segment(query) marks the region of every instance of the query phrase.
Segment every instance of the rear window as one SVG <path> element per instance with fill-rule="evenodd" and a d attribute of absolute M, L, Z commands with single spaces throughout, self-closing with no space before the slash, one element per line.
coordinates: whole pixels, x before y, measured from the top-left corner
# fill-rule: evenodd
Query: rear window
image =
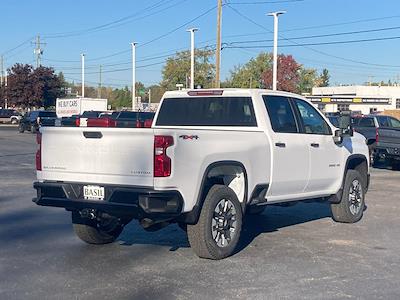
<path fill-rule="evenodd" d="M 56 113 L 54 112 L 44 111 L 40 111 L 39 114 L 40 117 L 48 117 L 53 118 L 51 117 L 56 117 Z"/>
<path fill-rule="evenodd" d="M 373 118 L 360 118 L 358 122 L 357 126 L 362 127 L 375 127 L 374 120 Z"/>
<path fill-rule="evenodd" d="M 197 97 L 195 98 L 166 98 L 163 102 L 156 123 L 159 126 L 247 126 L 252 127 L 257 126 L 257 124 L 251 99 L 250 97 Z"/>
<path fill-rule="evenodd" d="M 125 111 L 121 111 L 117 118 L 119 119 L 122 118 L 132 119 L 136 120 L 137 118 L 137 112 Z"/>

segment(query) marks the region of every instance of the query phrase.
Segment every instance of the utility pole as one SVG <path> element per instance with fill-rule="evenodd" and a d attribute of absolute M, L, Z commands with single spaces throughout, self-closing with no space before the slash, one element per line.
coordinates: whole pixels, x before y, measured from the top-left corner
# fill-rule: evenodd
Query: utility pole
<path fill-rule="evenodd" d="M 8 73 L 6 70 L 5 75 L 5 87 L 7 91 L 8 81 Z M 8 99 L 5 97 L 4 101 L 5 105 L 5 109 L 9 108 L 8 107 Z"/>
<path fill-rule="evenodd" d="M 273 57 L 273 89 L 274 91 L 277 90 L 277 58 L 278 38 L 278 16 L 282 14 L 286 13 L 286 11 L 278 11 L 276 12 L 269 13 L 266 15 L 271 16 L 275 17 L 274 18 L 274 38 Z"/>
<path fill-rule="evenodd" d="M 148 95 L 149 99 L 148 100 L 148 106 L 150 110 L 151 107 L 151 88 L 149 88 Z"/>
<path fill-rule="evenodd" d="M 137 43 L 133 42 L 131 43 L 132 49 L 132 110 L 135 111 L 139 108 L 137 106 L 136 95 L 136 91 L 135 87 L 136 79 L 136 47 Z"/>
<path fill-rule="evenodd" d="M 190 79 L 191 77 L 190 85 L 190 89 L 194 89 L 195 76 L 194 74 L 195 56 L 195 44 L 194 39 L 195 31 L 198 31 L 198 28 L 191 28 L 186 31 L 189 32 L 190 32 L 191 38 L 191 74 Z"/>
<path fill-rule="evenodd" d="M 217 30 L 216 49 L 216 81 L 215 86 L 216 88 L 220 88 L 220 76 L 221 56 L 221 29 L 222 9 L 222 0 L 216 0 L 218 1 L 217 20 Z"/>
<path fill-rule="evenodd" d="M 98 98 L 101 98 L 101 94 L 102 82 L 102 65 L 100 65 L 99 70 L 99 79 L 98 94 Z"/>
<path fill-rule="evenodd" d="M 81 95 L 82 93 L 82 98 L 86 97 L 85 96 L 85 54 L 82 53 L 81 56 L 81 67 L 82 71 L 81 69 L 82 81 L 82 90 Z"/>
<path fill-rule="evenodd" d="M 43 45 L 45 45 L 45 43 L 41 43 L 40 39 L 40 35 L 38 35 L 36 39 L 34 53 L 36 56 L 36 68 L 39 68 L 41 65 L 41 57 L 43 53 L 43 51 L 41 47 Z"/>
<path fill-rule="evenodd" d="M 0 86 L 4 85 L 3 84 L 3 80 L 4 68 L 4 57 L 5 56 L 1 55 L 0 60 Z"/>

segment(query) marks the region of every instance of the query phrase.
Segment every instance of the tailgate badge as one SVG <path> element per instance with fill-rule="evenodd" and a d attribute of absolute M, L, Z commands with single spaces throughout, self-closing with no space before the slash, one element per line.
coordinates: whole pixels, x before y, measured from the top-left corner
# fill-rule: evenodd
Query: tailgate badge
<path fill-rule="evenodd" d="M 192 140 L 196 139 L 195 140 L 199 139 L 199 136 L 197 135 L 181 135 L 178 137 L 184 140 Z"/>

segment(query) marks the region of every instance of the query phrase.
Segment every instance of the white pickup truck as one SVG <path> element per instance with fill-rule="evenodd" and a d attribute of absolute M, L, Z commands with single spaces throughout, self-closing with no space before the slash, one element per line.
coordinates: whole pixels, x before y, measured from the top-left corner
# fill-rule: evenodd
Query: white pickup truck
<path fill-rule="evenodd" d="M 234 253 L 241 231 L 244 214 L 259 213 L 269 204 L 294 203 L 299 200 L 322 199 L 330 202 L 333 220 L 340 222 L 354 223 L 361 219 L 365 205 L 364 199 L 369 185 L 369 157 L 365 137 L 351 131 L 349 116 L 341 116 L 341 129 L 336 128 L 304 98 L 295 94 L 252 89 L 211 89 L 167 92 L 162 99 L 151 128 L 60 128 L 54 127 L 42 128 L 38 138 L 39 145 L 36 157 L 37 180 L 34 184 L 38 196 L 32 200 L 39 205 L 61 207 L 72 212 L 72 221 L 75 232 L 83 241 L 94 244 L 104 244 L 114 241 L 128 222 L 137 218 L 145 229 L 154 230 L 175 222 L 186 230 L 191 247 L 199 257 L 214 259 L 221 259 Z"/>

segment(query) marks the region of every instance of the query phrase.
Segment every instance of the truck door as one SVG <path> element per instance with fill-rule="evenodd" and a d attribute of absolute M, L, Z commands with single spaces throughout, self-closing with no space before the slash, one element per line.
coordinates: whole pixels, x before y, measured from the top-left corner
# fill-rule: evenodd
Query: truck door
<path fill-rule="evenodd" d="M 271 151 L 272 155 L 271 164 L 272 171 L 270 184 L 267 196 L 270 201 L 277 200 L 294 198 L 298 197 L 303 193 L 307 183 L 309 170 L 309 149 L 302 139 L 302 137 L 299 133 L 299 126 L 296 121 L 293 109 L 288 97 L 282 96 L 269 96 L 262 96 L 269 116 L 271 128 L 270 132 L 271 138 Z"/>
<path fill-rule="evenodd" d="M 309 103 L 300 99 L 293 99 L 294 106 L 300 125 L 301 131 L 300 135 L 304 144 L 308 147 L 310 162 L 310 170 L 308 183 L 305 189 L 305 193 L 314 193 L 320 195 L 325 194 L 337 186 L 337 181 L 341 179 L 340 173 L 344 166 L 340 166 L 341 161 L 342 152 L 339 146 L 334 143 L 332 136 L 332 130 L 320 113 Z"/>

